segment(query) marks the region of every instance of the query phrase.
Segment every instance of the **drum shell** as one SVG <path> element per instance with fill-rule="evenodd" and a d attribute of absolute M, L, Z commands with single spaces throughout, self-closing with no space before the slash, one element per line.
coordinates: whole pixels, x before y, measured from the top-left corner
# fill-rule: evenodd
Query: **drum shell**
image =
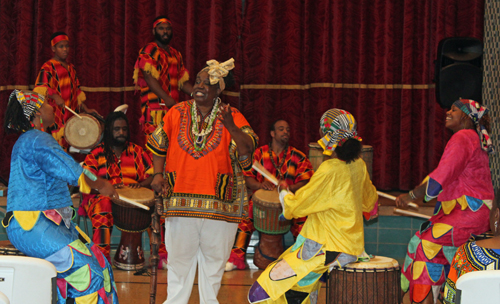
<path fill-rule="evenodd" d="M 284 247 L 284 243 L 283 234 L 271 235 L 273 234 L 260 233 L 259 239 L 259 243 L 255 246 L 255 250 L 253 258 L 254 265 L 263 270 L 271 263 L 277 259 L 285 251 Z"/>
<path fill-rule="evenodd" d="M 255 229 L 262 233 L 273 234 L 282 234 L 286 233 L 290 230 L 291 224 L 291 220 L 279 220 L 279 217 L 282 212 L 282 208 L 279 202 L 279 197 L 276 191 L 276 195 L 275 202 L 261 200 L 262 195 L 266 190 L 261 189 L 256 191 L 252 197 L 253 205 L 253 215 L 254 225 Z"/>
<path fill-rule="evenodd" d="M 154 208 L 150 208 L 150 210 L 146 210 L 141 208 L 131 207 L 117 204 L 114 200 L 112 206 L 112 210 L 114 221 L 114 225 L 120 230 L 131 232 L 142 232 L 149 228 L 151 221 L 151 215 L 153 212 Z"/>
<path fill-rule="evenodd" d="M 325 159 L 326 156 L 323 154 L 323 150 L 318 143 L 313 142 L 309 144 L 309 155 L 308 157 L 312 165 L 314 171 L 316 171 L 321 164 Z M 373 155 L 373 147 L 369 145 L 362 145 L 361 157 L 365 163 L 371 179 L 372 179 Z"/>
<path fill-rule="evenodd" d="M 353 264 L 348 264 L 341 268 L 335 266 L 329 275 L 328 288 L 329 286 L 328 297 L 328 304 L 339 303 L 359 303 L 388 304 L 401 303 L 401 292 L 400 281 L 401 273 L 400 269 L 395 260 L 389 258 L 379 257 L 385 259 L 393 260 L 393 265 L 374 265 L 374 268 L 354 268 L 349 266 Z M 369 264 L 369 262 L 362 264 Z"/>

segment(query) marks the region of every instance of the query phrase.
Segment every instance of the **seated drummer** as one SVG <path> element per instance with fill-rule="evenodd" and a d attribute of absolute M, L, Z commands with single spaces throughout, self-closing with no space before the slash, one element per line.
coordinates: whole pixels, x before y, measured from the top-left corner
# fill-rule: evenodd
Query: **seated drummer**
<path fill-rule="evenodd" d="M 320 278 L 324 272 L 337 265 L 341 266 L 357 260 L 357 256 L 364 252 L 363 212 L 366 217 L 374 217 L 378 212 L 377 203 L 378 196 L 375 188 L 372 184 L 365 163 L 360 157 L 362 146 L 356 131 L 356 121 L 349 112 L 338 109 L 332 109 L 324 113 L 320 121 L 320 133 L 322 137 L 318 142 L 324 150 L 323 154 L 331 157 L 321 164 L 308 183 L 294 194 L 290 190 L 285 182 L 279 183 L 280 199 L 283 206 L 283 214 L 286 219 L 308 217 L 294 245 L 287 250 L 274 262 L 267 267 L 250 289 L 248 297 L 250 303 L 312 303 L 318 296 L 321 285 Z"/>
<path fill-rule="evenodd" d="M 284 120 L 281 119 L 276 121 L 271 125 L 270 132 L 272 139 L 271 143 L 263 146 L 255 150 L 254 155 L 254 161 L 258 162 L 279 180 L 284 181 L 289 185 L 290 191 L 294 192 L 306 185 L 313 173 L 313 169 L 311 164 L 304 153 L 289 145 L 290 133 L 290 125 Z M 246 269 L 245 256 L 249 244 L 250 238 L 255 229 L 253 223 L 253 203 L 250 199 L 249 206 L 249 217 L 243 219 L 239 225 L 234 245 L 231 252 L 230 257 L 226 265 L 226 271 L 237 269 Z M 245 180 L 247 187 L 255 192 L 260 189 L 271 190 L 275 190 L 275 185 L 269 181 L 253 169 L 245 172 Z M 298 235 L 307 217 L 302 217 L 293 220 L 293 224 L 291 230 L 294 238 Z"/>
<path fill-rule="evenodd" d="M 128 119 L 123 112 L 117 111 L 109 114 L 106 119 L 102 142 L 91 151 L 86 157 L 83 167 L 100 177 L 107 179 L 117 188 L 127 186 L 131 188 L 150 187 L 153 176 L 146 173 L 152 166 L 152 162 L 148 154 L 139 146 L 129 141 L 130 136 Z M 113 220 L 111 200 L 108 197 L 97 194 L 92 194 L 88 195 L 84 195 L 83 203 L 79 211 L 80 215 L 87 214 L 91 220 L 93 228 L 93 241 L 110 261 L 110 241 L 113 225 Z"/>

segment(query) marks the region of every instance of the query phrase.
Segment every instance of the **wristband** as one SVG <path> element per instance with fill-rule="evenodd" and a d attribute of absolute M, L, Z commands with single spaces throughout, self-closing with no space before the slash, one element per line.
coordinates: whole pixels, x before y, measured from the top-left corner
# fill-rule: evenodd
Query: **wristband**
<path fill-rule="evenodd" d="M 163 175 L 163 172 L 157 172 L 153 174 L 153 179 L 156 175 L 161 174 Z"/>
<path fill-rule="evenodd" d="M 409 190 L 409 196 L 410 196 L 412 200 L 416 200 L 417 199 L 412 189 L 410 192 Z"/>

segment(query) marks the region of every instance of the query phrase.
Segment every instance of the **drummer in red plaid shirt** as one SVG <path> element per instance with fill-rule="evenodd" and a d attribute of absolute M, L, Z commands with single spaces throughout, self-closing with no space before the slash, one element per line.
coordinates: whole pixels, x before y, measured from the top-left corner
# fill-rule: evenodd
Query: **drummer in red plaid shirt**
<path fill-rule="evenodd" d="M 100 177 L 107 179 L 116 187 L 126 185 L 131 188 L 150 187 L 153 176 L 148 174 L 148 170 L 152 167 L 152 162 L 148 154 L 139 146 L 129 141 L 130 136 L 128 120 L 126 116 L 123 112 L 113 112 L 106 117 L 103 141 L 88 154 L 84 162 L 83 167 Z M 88 215 L 91 220 L 93 228 L 93 234 L 92 241 L 96 244 L 110 262 L 110 239 L 113 226 L 112 203 L 109 197 L 96 194 L 84 195 L 84 199 L 79 212 L 80 215 Z M 162 248 L 166 258 L 166 252 L 163 244 Z"/>
<path fill-rule="evenodd" d="M 276 121 L 271 125 L 270 132 L 272 139 L 270 144 L 262 146 L 254 151 L 254 161 L 258 162 L 279 180 L 284 181 L 289 185 L 290 191 L 294 192 L 306 185 L 313 173 L 313 169 L 312 165 L 303 152 L 289 145 L 290 133 L 290 126 L 286 121 L 281 119 Z M 249 217 L 243 219 L 239 225 L 234 245 L 231 252 L 230 257 L 226 265 L 226 271 L 237 269 L 241 270 L 247 268 L 245 260 L 245 256 L 251 236 L 255 230 L 253 222 L 253 200 L 249 201 Z M 271 190 L 275 190 L 275 185 L 268 181 L 259 173 L 253 169 L 245 172 L 245 180 L 247 187 L 254 192 L 260 189 Z M 305 222 L 306 217 L 294 219 L 291 229 L 292 235 L 296 238 Z"/>

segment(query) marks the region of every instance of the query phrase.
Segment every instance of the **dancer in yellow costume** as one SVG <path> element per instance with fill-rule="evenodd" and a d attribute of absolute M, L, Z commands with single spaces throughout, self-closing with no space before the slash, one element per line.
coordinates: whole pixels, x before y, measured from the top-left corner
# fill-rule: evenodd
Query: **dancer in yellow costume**
<path fill-rule="evenodd" d="M 288 219 L 309 216 L 294 245 L 283 253 L 278 259 L 267 267 L 250 289 L 248 297 L 249 303 L 317 303 L 318 295 L 321 286 L 320 277 L 335 266 L 341 266 L 357 260 L 357 256 L 364 252 L 363 214 L 367 220 L 376 217 L 378 209 L 376 188 L 372 185 L 365 163 L 360 157 L 362 146 L 356 130 L 356 121 L 349 112 L 338 109 L 331 109 L 324 113 L 320 121 L 320 133 L 322 137 L 318 142 L 329 159 L 322 163 L 309 182 L 294 194 L 287 190 L 287 185 L 283 181 L 279 186 L 284 218 Z"/>

